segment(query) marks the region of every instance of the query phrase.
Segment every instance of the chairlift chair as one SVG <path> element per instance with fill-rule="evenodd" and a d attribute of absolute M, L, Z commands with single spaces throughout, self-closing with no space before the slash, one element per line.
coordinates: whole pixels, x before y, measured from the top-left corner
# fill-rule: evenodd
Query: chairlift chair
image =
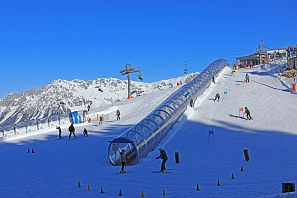
<path fill-rule="evenodd" d="M 141 72 L 139 72 L 138 75 L 137 75 L 139 80 L 143 81 L 143 78 Z"/>

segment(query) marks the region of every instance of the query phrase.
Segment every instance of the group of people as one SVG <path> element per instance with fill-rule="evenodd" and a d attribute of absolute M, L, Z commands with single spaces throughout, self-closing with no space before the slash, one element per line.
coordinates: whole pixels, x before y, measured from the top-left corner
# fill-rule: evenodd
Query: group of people
<path fill-rule="evenodd" d="M 168 157 L 165 150 L 161 148 L 159 148 L 160 155 L 155 159 L 162 159 L 161 167 L 160 172 L 164 173 L 166 170 L 166 163 L 168 159 Z M 127 156 L 124 149 L 123 148 L 120 152 L 121 165 L 121 169 L 120 173 L 126 173 L 127 157 Z"/>
<path fill-rule="evenodd" d="M 68 129 L 69 133 L 69 140 L 71 137 L 72 136 L 76 137 L 75 132 L 75 128 L 73 124 L 71 124 Z M 59 139 L 62 139 L 62 130 L 60 126 L 57 126 L 56 129 L 57 129 L 59 134 L 58 133 Z M 121 113 L 119 109 L 116 112 L 117 120 L 120 120 L 120 117 Z M 84 128 L 83 132 L 83 136 L 88 136 L 88 132 L 86 128 Z M 103 116 L 100 116 L 99 119 L 99 125 L 102 125 L 103 123 Z M 89 111 L 89 107 L 88 105 L 88 109 Z"/>
<path fill-rule="evenodd" d="M 74 128 L 73 124 L 71 124 L 68 129 L 69 133 L 69 138 L 68 138 L 70 141 L 72 134 L 76 139 L 75 130 L 75 126 Z M 59 139 L 62 139 L 62 130 L 60 126 L 56 127 L 57 131 L 58 129 L 59 135 L 58 133 Z M 86 128 L 84 128 L 83 132 L 83 136 L 88 136 L 88 132 Z"/>

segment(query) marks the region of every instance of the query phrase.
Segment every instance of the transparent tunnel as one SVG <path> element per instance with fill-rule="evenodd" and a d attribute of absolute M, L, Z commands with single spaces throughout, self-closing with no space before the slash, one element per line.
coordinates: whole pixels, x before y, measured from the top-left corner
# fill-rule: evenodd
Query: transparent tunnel
<path fill-rule="evenodd" d="M 189 104 L 191 98 L 195 101 L 208 87 L 212 81 L 212 77 L 218 75 L 224 67 L 229 66 L 227 61 L 224 59 L 218 59 L 210 64 L 206 69 L 190 82 L 176 91 L 147 116 L 138 123 L 127 130 L 118 137 L 109 142 L 108 155 L 110 161 L 112 165 L 120 165 L 120 151 L 124 149 L 127 156 L 127 164 L 129 165 L 136 164 L 140 159 L 144 157 L 155 148 L 157 147 L 184 112 Z"/>

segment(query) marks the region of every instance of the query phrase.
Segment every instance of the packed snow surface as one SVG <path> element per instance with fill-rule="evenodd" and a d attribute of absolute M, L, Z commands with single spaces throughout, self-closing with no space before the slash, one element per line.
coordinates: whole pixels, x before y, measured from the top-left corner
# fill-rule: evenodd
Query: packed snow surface
<path fill-rule="evenodd" d="M 85 125 L 76 125 L 76 133 L 79 137 L 69 141 L 67 128 L 63 128 L 63 140 L 57 140 L 57 130 L 48 131 L 35 136 L 5 139 L 0 144 L 2 154 L 0 164 L 0 197 L 18 198 L 23 197 L 39 198 L 86 197 L 118 197 L 120 189 L 124 197 L 140 197 L 142 189 L 146 197 L 162 197 L 163 189 L 168 197 L 263 197 L 281 192 L 281 182 L 297 182 L 297 157 L 295 153 L 297 146 L 296 116 L 297 108 L 296 102 L 297 96 L 293 94 L 274 76 L 267 71 L 257 67 L 250 70 L 239 70 L 234 77 L 229 69 L 225 69 L 216 80 L 216 84 L 212 84 L 196 102 L 195 108 L 188 108 L 185 114 L 175 126 L 170 136 L 162 142 L 160 147 L 164 147 L 169 157 L 167 165 L 168 173 L 151 173 L 159 170 L 161 161 L 155 159 L 159 154 L 157 149 L 136 165 L 127 167 L 127 174 L 119 174 L 120 168 L 111 166 L 107 158 L 107 152 L 108 142 L 142 119 L 156 107 L 177 88 L 172 88 L 123 102 L 117 105 L 121 112 L 122 119 L 116 122 L 115 117 L 101 126 L 96 123 Z M 239 111 L 240 107 L 246 107 L 250 109 L 253 120 L 245 120 Z M 181 163 L 175 165 L 174 152 L 180 152 Z M 244 149 L 248 149 L 251 160 L 246 163 L 243 152 Z M 243 83 L 245 72 L 250 74 L 250 83 Z M 213 98 L 218 91 L 222 95 L 219 102 L 214 102 Z M 89 132 L 89 137 L 83 137 L 82 132 L 83 128 L 87 128 Z M 28 148 L 34 148 L 35 153 L 27 153 Z M 208 133 L 211 129 L 214 133 L 214 137 Z M 200 191 L 195 191 L 198 183 Z M 235 179 L 230 178 L 233 172 Z M 82 185 L 78 189 L 78 181 Z M 90 191 L 86 190 L 89 183 Z M 216 186 L 219 179 L 220 186 Z M 104 192 L 100 193 L 101 186 Z"/>

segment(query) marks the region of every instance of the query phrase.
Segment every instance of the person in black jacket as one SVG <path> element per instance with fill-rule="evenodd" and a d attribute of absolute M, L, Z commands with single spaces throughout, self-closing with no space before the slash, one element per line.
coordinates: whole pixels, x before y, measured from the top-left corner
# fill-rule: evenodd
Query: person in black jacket
<path fill-rule="evenodd" d="M 248 120 L 252 120 L 252 117 L 251 117 L 249 109 L 246 107 L 245 108 L 245 113 L 247 117 L 246 119 Z"/>
<path fill-rule="evenodd" d="M 71 124 L 68 130 L 69 130 L 70 134 L 69 135 L 69 141 L 71 137 L 71 135 L 72 133 L 74 137 L 76 137 L 75 133 L 75 129 L 73 125 L 74 124 Z"/>
<path fill-rule="evenodd" d="M 84 128 L 83 133 L 84 136 L 88 136 L 88 132 L 86 128 Z"/>
<path fill-rule="evenodd" d="M 159 147 L 160 155 L 157 157 L 155 158 L 157 159 L 161 158 L 162 160 L 161 168 L 161 172 L 164 172 L 166 168 L 166 166 L 165 166 L 168 159 L 167 155 L 164 149 L 160 148 Z"/>
<path fill-rule="evenodd" d="M 120 120 L 120 111 L 119 108 L 116 112 L 117 120 Z"/>
<path fill-rule="evenodd" d="M 61 137 L 62 131 L 60 126 L 56 127 L 57 131 L 58 129 L 59 135 L 59 139 L 62 139 L 62 135 Z"/>

